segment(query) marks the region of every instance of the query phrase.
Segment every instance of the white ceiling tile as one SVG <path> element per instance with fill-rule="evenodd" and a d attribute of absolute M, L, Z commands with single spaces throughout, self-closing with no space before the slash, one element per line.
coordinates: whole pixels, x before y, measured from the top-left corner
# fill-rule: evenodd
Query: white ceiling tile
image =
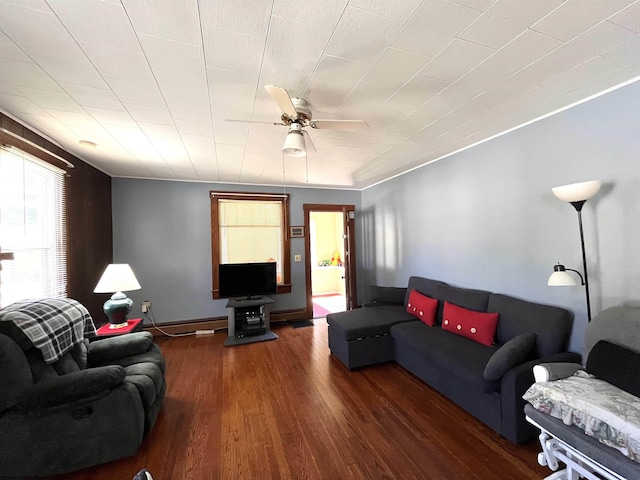
<path fill-rule="evenodd" d="M 21 113 L 37 115 L 48 115 L 48 113 L 33 102 L 28 98 L 20 95 L 0 94 L 0 105 L 13 114 L 19 114 Z"/>
<path fill-rule="evenodd" d="M 342 14 L 348 1 L 346 0 L 327 0 L 323 2 L 312 1 L 308 2 L 297 2 L 293 8 L 290 0 L 274 0 L 273 7 L 272 15 L 327 29 L 332 29 Z"/>
<path fill-rule="evenodd" d="M 559 70 L 549 65 L 540 63 L 533 63 L 507 79 L 499 86 L 505 91 L 517 92 L 526 91 L 548 82 L 565 71 Z"/>
<path fill-rule="evenodd" d="M 32 63 L 32 61 L 11 39 L 0 30 L 0 58 L 10 60 L 28 63 Z"/>
<path fill-rule="evenodd" d="M 254 94 L 261 95 L 266 95 L 263 89 L 264 85 L 276 85 L 285 89 L 289 92 L 291 96 L 300 96 L 305 90 L 308 84 L 312 74 L 312 70 L 302 70 L 288 65 L 276 63 L 266 59 L 263 64 L 259 79 L 257 93 L 254 89 Z"/>
<path fill-rule="evenodd" d="M 159 108 L 133 104 L 129 103 L 124 103 L 124 105 L 133 118 L 138 122 L 142 122 L 157 123 L 167 125 L 175 125 L 169 111 L 165 108 Z"/>
<path fill-rule="evenodd" d="M 50 109 L 46 109 L 47 112 L 63 124 L 69 127 L 77 126 L 82 127 L 99 128 L 100 125 L 89 115 L 85 113 L 72 112 Z"/>
<path fill-rule="evenodd" d="M 210 165 L 216 163 L 216 151 L 213 137 L 196 135 L 182 134 L 181 136 L 185 147 L 193 164 L 196 165 Z"/>
<path fill-rule="evenodd" d="M 416 111 L 416 114 L 426 117 L 436 119 L 446 115 L 460 107 L 466 103 L 465 101 L 445 97 L 438 95 L 431 99 Z"/>
<path fill-rule="evenodd" d="M 600 23 L 629 5 L 630 1 L 626 0 L 589 1 L 579 0 L 567 0 L 554 11 L 544 18 L 534 24 L 531 28 L 536 31 L 561 40 L 566 41 L 570 40 L 592 27 Z"/>
<path fill-rule="evenodd" d="M 384 89 L 389 90 L 389 96 L 400 88 L 422 69 L 429 59 L 428 57 L 394 48 L 389 47 L 385 49 L 380 57 L 363 77 L 362 81 L 378 85 Z"/>
<path fill-rule="evenodd" d="M 174 119 L 177 128 L 181 135 L 183 134 L 199 136 L 209 136 L 213 135 L 213 129 L 211 123 L 206 122 L 202 122 L 180 119 Z"/>
<path fill-rule="evenodd" d="M 111 79 L 107 79 L 107 83 L 122 103 L 129 103 L 143 105 L 160 108 L 165 107 L 165 102 L 156 83 L 150 84 L 131 82 L 125 80 Z"/>
<path fill-rule="evenodd" d="M 188 162 L 189 163 L 187 152 L 181 139 L 175 138 L 148 136 L 149 140 L 168 165 L 183 165 Z"/>
<path fill-rule="evenodd" d="M 392 43 L 394 46 L 433 57 L 442 49 L 448 45 L 451 41 L 480 15 L 478 11 L 443 0 L 434 0 L 422 4 L 413 16 L 404 26 Z"/>
<path fill-rule="evenodd" d="M 369 82 L 360 82 L 348 96 L 334 114 L 334 118 L 351 119 L 365 119 L 375 111 L 391 94 L 389 88 L 381 87 L 380 85 Z"/>
<path fill-rule="evenodd" d="M 36 10 L 0 2 L 0 28 L 3 32 L 23 49 L 38 49 L 45 45 L 53 51 L 63 51 L 75 42 L 58 19 L 51 11 Z"/>
<path fill-rule="evenodd" d="M 558 69 L 565 70 L 569 70 L 577 66 L 593 57 L 610 49 L 628 40 L 634 36 L 632 32 L 609 22 L 604 22 L 579 37 L 567 43 L 540 59 L 539 62 L 550 65 Z"/>
<path fill-rule="evenodd" d="M 623 68 L 625 65 L 601 56 L 597 56 L 571 70 L 562 73 L 543 83 L 546 86 L 564 92 L 572 91 L 584 85 L 589 83 L 594 79 L 607 76 Z"/>
<path fill-rule="evenodd" d="M 176 139 L 180 138 L 178 131 L 173 125 L 165 125 L 152 123 L 142 122 L 138 122 L 138 125 L 142 130 L 149 138 L 154 137 L 162 137 Z"/>
<path fill-rule="evenodd" d="M 406 22 L 411 16 L 422 2 L 422 0 L 350 0 L 348 5 L 359 8 L 403 22 Z"/>
<path fill-rule="evenodd" d="M 121 103 L 111 90 L 61 82 L 60 85 L 65 91 L 81 105 L 91 107 L 95 107 L 114 110 L 124 110 Z"/>
<path fill-rule="evenodd" d="M 201 79 L 205 71 L 205 66 L 201 46 L 192 45 L 146 35 L 139 35 L 140 42 L 150 65 L 156 76 L 178 76 L 186 78 L 190 78 Z"/>
<path fill-rule="evenodd" d="M 81 113 L 85 110 L 71 97 L 65 92 L 52 92 L 44 90 L 25 87 L 19 87 L 18 92 L 33 101 L 37 105 L 44 109 L 48 109 L 63 110 Z"/>
<path fill-rule="evenodd" d="M 43 70 L 37 64 L 10 60 L 2 60 L 2 67 L 0 70 L 0 79 L 7 84 L 43 90 L 57 91 L 61 91 L 60 86 Z"/>
<path fill-rule="evenodd" d="M 640 35 L 640 2 L 637 1 L 608 20 L 613 23 L 626 29 L 634 32 Z"/>
<path fill-rule="evenodd" d="M 562 45 L 561 41 L 555 39 L 531 30 L 525 30 L 524 32 L 502 48 L 476 68 L 504 76 L 510 76 Z"/>
<path fill-rule="evenodd" d="M 420 75 L 452 83 L 494 53 L 495 49 L 462 40 L 456 38 L 434 58 L 420 71 Z"/>
<path fill-rule="evenodd" d="M 258 36 L 264 38 L 266 37 L 269 24 L 270 15 L 273 4 L 273 0 L 235 0 L 232 2 L 225 0 L 212 0 L 205 2 L 201 2 L 200 6 L 202 18 L 202 23 L 217 28 L 222 28 L 244 34 Z"/>
<path fill-rule="evenodd" d="M 222 144 L 227 145 L 245 146 L 247 140 L 247 136 L 238 134 L 228 133 L 216 131 L 215 133 L 215 137 L 216 147 Z"/>
<path fill-rule="evenodd" d="M 313 26 L 279 17 L 272 17 L 271 24 L 265 50 L 265 59 L 271 62 L 296 68 L 302 70 L 313 71 L 316 66 L 331 35 L 331 30 Z M 312 41 L 299 41 L 308 38 Z"/>
<path fill-rule="evenodd" d="M 402 103 L 418 106 L 423 104 L 430 99 L 446 88 L 450 83 L 439 80 L 419 76 L 415 76 L 395 93 L 391 98 L 392 101 Z"/>
<path fill-rule="evenodd" d="M 317 68 L 312 77 L 304 94 L 304 98 L 312 104 L 315 109 L 327 112 L 333 112 L 341 103 L 358 82 L 361 78 L 365 71 L 369 68 L 369 64 L 354 61 L 328 55 L 323 55 Z"/>
<path fill-rule="evenodd" d="M 91 43 L 127 50 L 139 51 L 140 49 L 135 33 L 123 6 L 98 0 L 48 0 L 49 5 L 67 29 L 80 44 Z"/>
<path fill-rule="evenodd" d="M 259 74 L 260 66 L 264 48 L 265 40 L 264 38 L 239 33 L 223 29 L 205 26 L 204 31 L 204 43 L 206 55 L 206 63 L 207 67 L 212 67 L 255 75 Z"/>
<path fill-rule="evenodd" d="M 152 165 L 165 165 L 164 159 L 159 154 L 144 133 L 138 128 L 127 127 L 114 125 L 103 125 L 106 130 L 113 135 L 124 148 L 139 160 L 152 163 L 149 165 L 150 169 Z"/>
<path fill-rule="evenodd" d="M 627 81 L 635 78 L 636 82 L 640 76 L 640 62 L 634 64 L 625 66 L 624 68 L 613 73 L 609 75 L 601 77 L 600 80 L 605 82 L 612 86 L 618 85 Z"/>
<path fill-rule="evenodd" d="M 435 119 L 419 115 L 415 113 L 405 118 L 401 121 L 393 125 L 389 130 L 393 132 L 403 133 L 407 135 L 413 135 L 433 122 Z"/>
<path fill-rule="evenodd" d="M 100 88 L 105 88 L 106 84 L 103 79 L 90 61 L 74 43 L 74 48 L 69 52 L 55 52 L 50 49 L 46 48 L 42 50 L 26 50 L 30 57 L 56 81 L 72 83 Z"/>
<path fill-rule="evenodd" d="M 399 103 L 391 101 L 387 101 L 380 106 L 373 114 L 371 118 L 391 123 L 395 123 L 402 120 L 411 114 L 415 110 L 414 106 L 403 103 Z"/>
<path fill-rule="evenodd" d="M 454 3 L 461 5 L 480 11 L 484 11 L 490 7 L 496 0 L 450 0 Z"/>
<path fill-rule="evenodd" d="M 114 110 L 91 107 L 84 107 L 84 110 L 97 121 L 102 124 L 108 124 L 132 127 L 136 127 L 136 123 L 128 112 L 123 110 Z"/>
<path fill-rule="evenodd" d="M 90 44 L 86 44 L 82 46 L 89 59 L 105 79 L 115 79 L 130 82 L 152 84 L 155 82 L 153 74 L 141 49 L 137 51 L 122 50 L 102 45 Z"/>
<path fill-rule="evenodd" d="M 640 61 L 640 34 L 623 43 L 601 54 L 605 57 L 622 64 L 629 65 L 636 63 Z"/>
<path fill-rule="evenodd" d="M 478 70 L 471 70 L 469 73 L 442 91 L 439 95 L 448 98 L 452 98 L 458 100 L 469 100 L 489 89 L 504 79 L 502 76 Z"/>
<path fill-rule="evenodd" d="M 334 31 L 325 53 L 335 56 L 368 63 L 374 62 L 388 44 L 400 30 L 402 23 L 370 12 L 349 6 L 347 6 L 344 13 Z"/>
<path fill-rule="evenodd" d="M 201 39 L 198 17 L 198 0 L 121 0 L 137 33 L 144 34 L 196 45 L 200 45 Z"/>
<path fill-rule="evenodd" d="M 564 0 L 525 0 L 498 0 L 488 9 L 467 29 L 459 37 L 467 40 L 498 49 L 510 41 L 536 22 L 562 4 Z"/>

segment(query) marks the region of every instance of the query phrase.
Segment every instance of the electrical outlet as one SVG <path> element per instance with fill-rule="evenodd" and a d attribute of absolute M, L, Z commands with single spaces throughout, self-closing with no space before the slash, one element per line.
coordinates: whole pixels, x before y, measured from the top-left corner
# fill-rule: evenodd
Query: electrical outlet
<path fill-rule="evenodd" d="M 300 262 L 302 257 L 298 254 L 299 255 L 294 255 L 294 261 L 296 262 Z"/>
<path fill-rule="evenodd" d="M 144 313 L 148 312 L 151 308 L 151 303 L 149 300 L 145 300 L 142 304 L 142 313 Z"/>

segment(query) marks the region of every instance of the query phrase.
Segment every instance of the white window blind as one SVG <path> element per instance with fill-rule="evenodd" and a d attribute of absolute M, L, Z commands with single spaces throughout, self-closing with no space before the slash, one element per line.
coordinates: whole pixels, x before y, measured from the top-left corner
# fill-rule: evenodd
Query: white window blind
<path fill-rule="evenodd" d="M 66 226 L 64 176 L 65 172 L 29 156 L 14 148 L 8 149 L 1 147 L 0 152 L 0 248 L 4 251 L 14 252 L 14 260 L 3 261 L 0 273 L 0 308 L 16 301 L 27 298 L 60 297 L 67 297 L 66 238 Z"/>

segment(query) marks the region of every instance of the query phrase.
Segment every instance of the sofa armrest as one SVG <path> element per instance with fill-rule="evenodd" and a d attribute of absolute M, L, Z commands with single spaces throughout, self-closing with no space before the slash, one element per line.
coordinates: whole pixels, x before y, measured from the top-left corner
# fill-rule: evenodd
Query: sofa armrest
<path fill-rule="evenodd" d="M 507 371 L 503 376 L 501 381 L 502 423 L 501 434 L 514 443 L 522 443 L 531 439 L 537 435 L 537 430 L 525 420 L 524 409 L 525 401 L 522 397 L 525 392 L 534 382 L 533 367 L 541 363 L 553 363 L 558 362 L 581 363 L 581 354 L 570 352 L 563 352 L 523 363 Z"/>
<path fill-rule="evenodd" d="M 136 332 L 116 337 L 112 337 L 98 340 L 90 343 L 88 349 L 88 365 L 93 366 L 104 365 L 122 358 L 147 352 L 154 340 L 150 332 Z"/>
<path fill-rule="evenodd" d="M 558 362 L 554 363 L 544 363 L 533 366 L 533 371 L 535 382 L 545 382 L 571 377 L 575 372 L 584 368 L 581 364 L 577 363 Z"/>
<path fill-rule="evenodd" d="M 18 401 L 18 410 L 31 410 L 56 406 L 80 400 L 110 389 L 122 383 L 126 376 L 125 368 L 118 366 L 104 366 L 74 372 L 55 378 L 42 381 L 23 391 Z"/>

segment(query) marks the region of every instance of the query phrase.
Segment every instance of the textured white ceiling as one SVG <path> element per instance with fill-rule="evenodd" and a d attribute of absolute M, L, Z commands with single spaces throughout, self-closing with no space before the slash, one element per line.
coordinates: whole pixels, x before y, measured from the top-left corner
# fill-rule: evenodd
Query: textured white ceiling
<path fill-rule="evenodd" d="M 640 0 L 196 0 L 0 0 L 0 109 L 112 176 L 228 182 L 363 188 L 585 98 L 640 75 Z M 282 156 L 281 148 L 287 128 L 281 126 L 231 122 L 227 119 L 279 122 L 280 111 L 262 87 L 271 83 L 311 102 L 314 118 L 363 119 L 370 125 L 366 131 L 351 132 L 307 129 L 317 148 L 305 159 Z M 97 143 L 96 149 L 79 146 L 79 139 Z"/>

